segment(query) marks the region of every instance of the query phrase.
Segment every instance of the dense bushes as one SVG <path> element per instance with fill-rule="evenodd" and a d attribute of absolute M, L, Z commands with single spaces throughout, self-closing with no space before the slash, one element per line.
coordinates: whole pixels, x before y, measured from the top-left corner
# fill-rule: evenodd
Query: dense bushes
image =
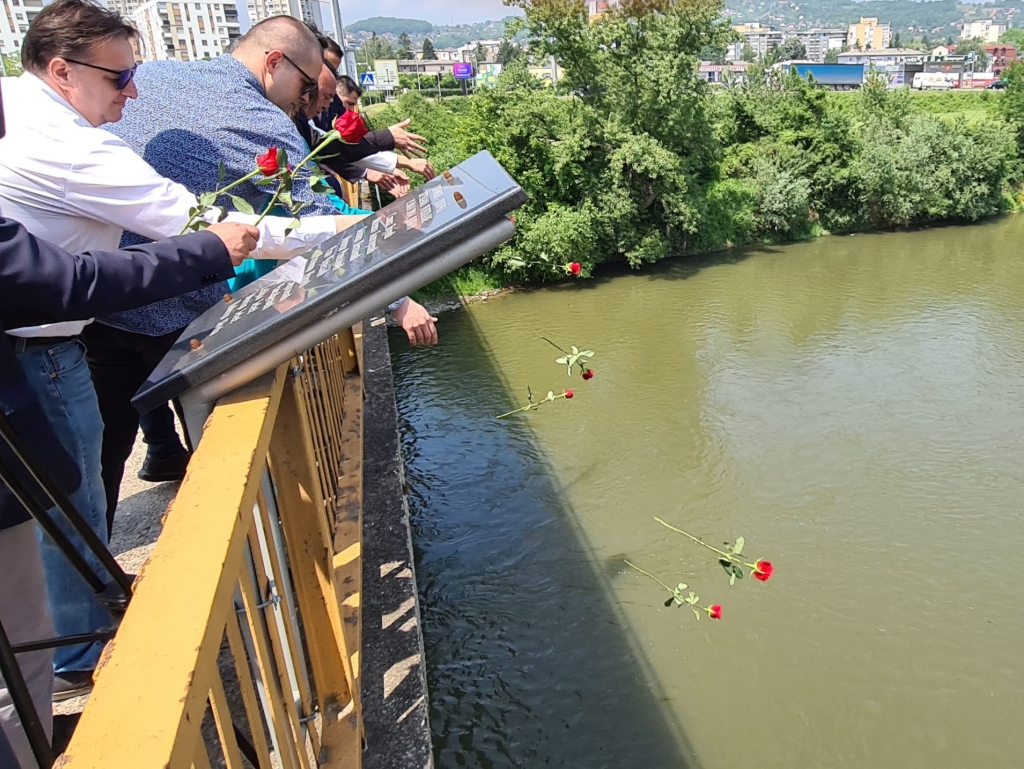
<path fill-rule="evenodd" d="M 980 218 L 1004 211 L 1020 178 L 1016 118 L 1003 107 L 1000 94 L 947 94 L 926 98 L 903 89 L 890 91 L 876 78 L 857 93 L 833 93 L 776 72 L 752 71 L 745 85 L 715 90 L 697 77 L 698 53 L 723 46 L 729 34 L 719 18 L 719 5 L 711 0 L 626 0 L 619 10 L 590 25 L 582 4 L 560 0 L 516 0 L 525 8 L 536 54 L 558 58 L 564 74 L 557 90 L 544 87 L 521 67 L 509 66 L 494 87 L 469 98 L 434 103 L 410 93 L 376 119 L 383 123 L 411 115 L 418 131 L 430 137 L 437 166 L 448 166 L 480 150 L 489 149 L 530 195 L 530 203 L 517 214 L 517 238 L 483 262 L 499 282 L 563 275 L 556 265 L 579 260 L 587 274 L 598 262 L 624 258 L 634 266 L 668 256 L 747 242 L 792 240 L 816 234 Z M 974 120 L 957 119 L 964 109 L 971 109 Z"/>

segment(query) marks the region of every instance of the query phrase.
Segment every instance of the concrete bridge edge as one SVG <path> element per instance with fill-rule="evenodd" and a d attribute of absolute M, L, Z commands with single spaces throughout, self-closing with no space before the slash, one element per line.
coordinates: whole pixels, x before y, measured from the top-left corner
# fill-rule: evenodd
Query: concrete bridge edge
<path fill-rule="evenodd" d="M 362 657 L 360 671 L 365 734 L 364 769 L 429 769 L 433 767 L 422 629 L 399 432 L 395 389 L 386 327 L 381 316 L 364 321 L 363 358 L 364 390 Z"/>

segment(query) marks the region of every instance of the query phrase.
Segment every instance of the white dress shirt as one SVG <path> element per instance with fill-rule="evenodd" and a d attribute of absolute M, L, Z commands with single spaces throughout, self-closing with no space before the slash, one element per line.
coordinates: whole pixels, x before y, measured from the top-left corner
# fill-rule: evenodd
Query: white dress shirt
<path fill-rule="evenodd" d="M 115 134 L 93 126 L 43 80 L 28 72 L 15 79 L 5 79 L 3 97 L 8 134 L 0 142 L 0 215 L 20 222 L 30 233 L 74 253 L 90 250 L 117 250 L 124 229 L 155 240 L 179 234 L 189 218 L 189 210 L 198 204 L 196 196 L 183 186 L 161 176 Z M 335 219 L 330 216 L 303 217 L 299 228 L 286 235 L 291 218 L 269 217 L 260 222 L 261 240 L 253 258 L 289 259 L 336 233 Z M 71 336 L 80 333 L 89 320 L 10 330 L 14 336 Z M 230 212 L 226 220 L 254 224 L 257 216 Z"/>

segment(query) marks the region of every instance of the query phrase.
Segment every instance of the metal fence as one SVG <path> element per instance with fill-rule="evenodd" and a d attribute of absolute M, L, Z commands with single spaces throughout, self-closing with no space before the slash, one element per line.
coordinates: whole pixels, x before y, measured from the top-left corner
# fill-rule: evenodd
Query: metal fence
<path fill-rule="evenodd" d="M 204 769 L 211 766 L 299 769 L 360 766 L 362 746 L 359 680 L 362 501 L 362 425 L 363 397 L 360 326 L 320 344 L 266 377 L 221 400 L 213 411 L 151 557 L 137 579 L 131 605 L 97 669 L 96 685 L 60 767 L 115 769 Z"/>

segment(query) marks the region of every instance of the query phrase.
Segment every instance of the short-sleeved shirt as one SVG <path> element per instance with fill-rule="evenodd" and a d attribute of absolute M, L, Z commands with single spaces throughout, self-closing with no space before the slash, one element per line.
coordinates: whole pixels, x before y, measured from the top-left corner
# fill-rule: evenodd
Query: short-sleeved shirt
<path fill-rule="evenodd" d="M 122 120 L 104 127 L 125 141 L 158 172 L 197 194 L 218 189 L 218 163 L 224 163 L 226 181 L 236 180 L 255 170 L 255 158 L 272 146 L 284 149 L 293 164 L 309 153 L 291 118 L 267 99 L 260 82 L 245 65 L 227 53 L 211 61 L 184 62 L 164 61 L 141 64 L 135 77 L 140 97 L 127 103 Z M 159 336 L 179 330 L 221 300 L 228 287 L 224 283 L 180 297 L 99 319 L 105 324 L 144 335 Z M 294 201 L 312 202 L 301 215 L 331 215 L 337 213 L 327 197 L 313 194 L 308 182 L 297 178 L 292 192 Z M 232 191 L 259 211 L 267 202 L 266 190 L 249 181 Z M 146 242 L 140 235 L 126 232 L 121 245 Z"/>

